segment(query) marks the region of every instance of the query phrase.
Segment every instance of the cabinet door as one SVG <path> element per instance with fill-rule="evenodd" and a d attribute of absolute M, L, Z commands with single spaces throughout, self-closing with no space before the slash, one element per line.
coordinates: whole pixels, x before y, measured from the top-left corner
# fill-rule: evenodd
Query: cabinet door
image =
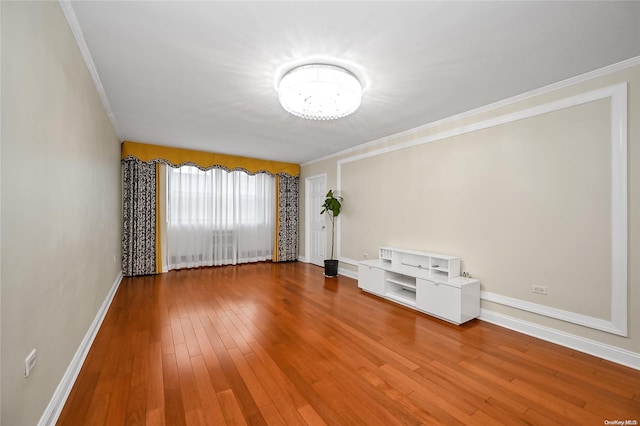
<path fill-rule="evenodd" d="M 416 302 L 417 308 L 425 312 L 458 324 L 461 322 L 461 292 L 459 288 L 454 287 L 439 283 L 420 279 L 417 281 Z"/>
<path fill-rule="evenodd" d="M 384 294 L 385 271 L 371 266 L 363 265 L 358 265 L 358 286 L 363 290 L 380 295 Z"/>

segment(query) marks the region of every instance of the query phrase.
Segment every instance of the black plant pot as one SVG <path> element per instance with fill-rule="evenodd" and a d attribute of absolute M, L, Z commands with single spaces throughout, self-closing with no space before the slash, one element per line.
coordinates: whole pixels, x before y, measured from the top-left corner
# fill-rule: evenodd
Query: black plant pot
<path fill-rule="evenodd" d="M 338 274 L 338 260 L 332 260 L 324 260 L 324 273 L 325 277 L 336 277 Z"/>

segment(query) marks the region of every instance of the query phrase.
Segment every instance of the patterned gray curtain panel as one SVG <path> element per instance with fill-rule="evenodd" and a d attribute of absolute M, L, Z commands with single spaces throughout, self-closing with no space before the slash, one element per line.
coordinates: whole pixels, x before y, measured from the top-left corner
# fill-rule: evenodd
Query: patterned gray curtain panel
<path fill-rule="evenodd" d="M 299 177 L 281 174 L 279 176 L 279 204 L 278 209 L 279 219 L 277 257 L 277 261 L 295 261 L 298 257 L 298 210 L 299 188 Z"/>
<path fill-rule="evenodd" d="M 123 180 L 123 232 L 122 251 L 123 255 L 122 264 L 123 275 L 128 276 L 156 274 L 156 163 L 147 164 L 135 159 L 122 160 Z"/>

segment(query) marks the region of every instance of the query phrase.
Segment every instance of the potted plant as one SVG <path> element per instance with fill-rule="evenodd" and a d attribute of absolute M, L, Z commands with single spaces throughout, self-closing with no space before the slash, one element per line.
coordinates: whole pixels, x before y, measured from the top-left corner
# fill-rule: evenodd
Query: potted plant
<path fill-rule="evenodd" d="M 324 262 L 325 268 L 324 275 L 327 277 L 334 277 L 338 275 L 338 260 L 333 258 L 334 254 L 335 223 L 335 218 L 340 214 L 342 205 L 341 204 L 343 198 L 339 196 L 334 195 L 333 190 L 329 190 L 327 194 L 324 202 L 322 205 L 322 210 L 319 214 L 327 214 L 331 222 L 331 254 L 330 259 L 325 259 Z"/>

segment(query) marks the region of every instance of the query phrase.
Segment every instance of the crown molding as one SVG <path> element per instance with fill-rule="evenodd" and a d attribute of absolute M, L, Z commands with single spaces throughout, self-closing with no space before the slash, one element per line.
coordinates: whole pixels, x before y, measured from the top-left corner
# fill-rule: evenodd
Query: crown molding
<path fill-rule="evenodd" d="M 368 148 L 375 148 L 376 146 L 388 143 L 396 139 L 416 134 L 429 129 L 459 120 L 468 118 L 506 106 L 545 94 L 591 80 L 595 78 L 604 76 L 636 66 L 640 64 L 640 55 L 632 58 L 558 82 L 477 108 L 404 131 L 387 136 L 371 141 L 325 156 L 306 162 L 302 163 L 301 166 L 305 166 L 334 158 L 345 156 L 353 152 Z"/>
<path fill-rule="evenodd" d="M 102 83 L 88 47 L 85 40 L 82 30 L 72 5 L 71 1 L 65 0 L 59 0 L 60 5 L 81 53 L 104 107 L 113 128 L 120 141 L 123 140 L 118 124 L 109 102 L 106 92 Z"/>

